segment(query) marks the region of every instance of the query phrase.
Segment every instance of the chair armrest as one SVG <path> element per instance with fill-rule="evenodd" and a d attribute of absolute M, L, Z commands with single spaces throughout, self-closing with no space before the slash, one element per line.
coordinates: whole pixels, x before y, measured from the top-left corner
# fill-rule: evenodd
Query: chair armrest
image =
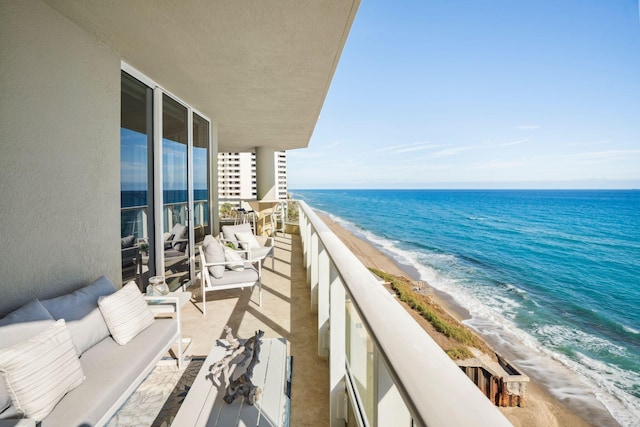
<path fill-rule="evenodd" d="M 227 243 L 233 243 L 236 247 L 235 251 L 241 253 L 248 253 L 248 249 L 243 249 L 240 245 L 240 243 L 244 243 L 246 244 L 247 242 L 237 240 L 233 241 L 225 239 L 220 239 L 220 242 L 223 246 Z"/>
<path fill-rule="evenodd" d="M 271 247 L 274 246 L 274 237 L 262 236 L 255 236 L 256 240 L 262 245 L 260 246 L 267 246 Z"/>

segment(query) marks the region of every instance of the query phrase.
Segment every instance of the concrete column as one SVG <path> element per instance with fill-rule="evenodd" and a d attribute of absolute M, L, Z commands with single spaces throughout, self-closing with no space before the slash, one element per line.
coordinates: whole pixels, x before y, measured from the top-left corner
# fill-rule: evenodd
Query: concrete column
<path fill-rule="evenodd" d="M 256 147 L 256 170 L 257 192 L 257 200 L 273 200 L 277 199 L 276 175 L 275 150 L 271 147 Z"/>
<path fill-rule="evenodd" d="M 218 182 L 218 163 L 217 159 L 218 155 L 218 131 L 216 123 L 210 123 L 210 138 L 209 161 L 209 205 L 211 212 L 210 216 L 211 222 L 211 231 L 212 235 L 216 236 L 220 233 L 219 220 L 219 205 Z"/>

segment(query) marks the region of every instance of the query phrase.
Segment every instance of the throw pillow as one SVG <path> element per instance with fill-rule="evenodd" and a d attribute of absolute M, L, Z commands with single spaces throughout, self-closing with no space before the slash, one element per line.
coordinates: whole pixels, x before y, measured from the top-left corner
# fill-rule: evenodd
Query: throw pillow
<path fill-rule="evenodd" d="M 242 258 L 239 253 L 230 248 L 225 246 L 224 249 L 225 261 L 231 263 L 226 265 L 230 269 L 236 271 L 243 271 L 245 267 L 244 262 Z"/>
<path fill-rule="evenodd" d="M 212 262 L 221 263 L 225 262 L 225 254 L 223 249 L 220 243 L 216 240 L 212 238 L 203 246 L 203 250 L 207 264 Z M 209 272 L 214 278 L 218 279 L 222 278 L 224 273 L 225 267 L 224 265 L 217 265 L 215 266 L 208 266 Z"/>
<path fill-rule="evenodd" d="M 35 299 L 0 319 L 0 348 L 7 348 L 37 335 L 55 323 L 54 319 L 41 303 L 39 300 Z M 11 397 L 5 385 L 4 381 L 0 381 L 0 419 L 15 413 L 15 411 L 6 409 L 11 406 Z"/>
<path fill-rule="evenodd" d="M 107 296 L 103 296 L 98 299 L 98 305 L 113 338 L 119 345 L 125 345 L 130 341 L 139 333 L 155 322 L 153 315 L 135 282 L 130 282 L 112 295 Z"/>
<path fill-rule="evenodd" d="M 255 237 L 252 232 L 239 232 L 234 234 L 242 248 L 246 250 L 249 249 L 256 249 L 261 247 L 261 246 Z"/>
<path fill-rule="evenodd" d="M 8 348 L 0 350 L 0 373 L 3 377 L 12 400 L 13 406 L 19 414 L 40 421 L 46 417 L 65 394 L 81 384 L 85 378 L 71 335 L 65 324 L 65 320 L 61 319 L 36 336 Z"/>
<path fill-rule="evenodd" d="M 248 223 L 244 223 L 236 225 L 226 225 L 222 227 L 222 235 L 225 241 L 236 242 L 235 234 L 241 232 L 245 232 L 252 233 L 251 225 Z"/>
<path fill-rule="evenodd" d="M 65 319 L 75 345 L 80 355 L 103 339 L 109 336 L 109 331 L 97 303 L 99 297 L 116 293 L 116 287 L 105 275 L 90 284 L 70 293 L 54 298 L 41 301 L 43 305 L 55 319 Z"/>

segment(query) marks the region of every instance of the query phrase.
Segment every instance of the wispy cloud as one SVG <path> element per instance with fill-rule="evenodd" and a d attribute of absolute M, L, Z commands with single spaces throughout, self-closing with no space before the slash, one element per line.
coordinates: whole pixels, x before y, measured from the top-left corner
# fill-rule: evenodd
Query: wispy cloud
<path fill-rule="evenodd" d="M 570 147 L 584 147 L 601 145 L 605 145 L 611 143 L 611 141 L 609 140 L 598 140 L 596 141 L 577 142 L 565 144 Z"/>
<path fill-rule="evenodd" d="M 378 149 L 377 152 L 391 152 L 399 154 L 424 150 L 427 150 L 439 147 L 442 144 L 435 144 L 427 142 L 415 142 L 417 143 L 395 145 Z"/>
<path fill-rule="evenodd" d="M 574 157 L 581 159 L 592 159 L 606 161 L 614 159 L 632 157 L 640 155 L 640 149 L 635 149 L 631 150 L 613 150 L 599 151 L 579 153 Z"/>
<path fill-rule="evenodd" d="M 474 147 L 470 146 L 461 146 L 459 147 L 454 147 L 441 150 L 432 154 L 432 158 L 437 158 L 456 155 L 460 153 L 468 150 Z"/>
<path fill-rule="evenodd" d="M 541 128 L 541 126 L 539 125 L 519 125 L 521 126 L 516 126 L 515 129 L 522 130 L 533 130 Z"/>
<path fill-rule="evenodd" d="M 531 138 L 525 138 L 527 139 L 522 139 L 504 143 L 500 144 L 497 145 L 499 146 L 510 146 L 522 144 L 527 142 L 531 140 Z"/>
<path fill-rule="evenodd" d="M 297 159 L 295 158 L 303 159 L 320 158 L 325 156 L 325 152 L 315 152 L 308 149 L 304 150 L 291 150 L 287 151 L 287 157 L 292 158 Z"/>
<path fill-rule="evenodd" d="M 516 160 L 512 161 L 494 160 L 489 161 L 480 163 L 473 163 L 471 166 L 472 169 L 477 170 L 497 170 L 514 169 L 519 168 L 525 164 L 524 162 Z"/>

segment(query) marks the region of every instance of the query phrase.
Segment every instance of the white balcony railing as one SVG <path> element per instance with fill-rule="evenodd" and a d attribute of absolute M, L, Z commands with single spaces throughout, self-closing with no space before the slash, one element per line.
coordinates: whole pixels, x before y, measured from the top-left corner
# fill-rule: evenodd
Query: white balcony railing
<path fill-rule="evenodd" d="M 512 425 L 466 376 L 356 257 L 304 202 L 299 201 L 300 229 L 313 310 L 318 313 L 318 355 L 329 358 L 330 376 L 330 426 L 344 426 L 347 420 L 355 420 L 359 426 L 494 426 L 507 426 Z"/>

